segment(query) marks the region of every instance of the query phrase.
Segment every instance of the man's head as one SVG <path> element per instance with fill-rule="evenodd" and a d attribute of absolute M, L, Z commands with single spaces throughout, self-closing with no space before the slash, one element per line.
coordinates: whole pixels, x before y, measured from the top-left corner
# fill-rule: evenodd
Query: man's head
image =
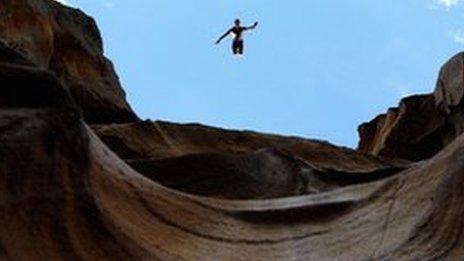
<path fill-rule="evenodd" d="M 241 22 L 240 19 L 236 19 L 234 23 L 235 23 L 236 26 L 240 26 Z"/>

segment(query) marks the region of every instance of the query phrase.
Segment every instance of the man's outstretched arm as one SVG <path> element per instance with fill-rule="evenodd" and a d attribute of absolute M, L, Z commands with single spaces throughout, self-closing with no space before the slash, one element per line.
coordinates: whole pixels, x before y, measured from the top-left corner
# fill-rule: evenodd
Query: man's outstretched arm
<path fill-rule="evenodd" d="M 258 24 L 258 22 L 255 22 L 252 26 L 246 27 L 244 28 L 247 30 L 251 30 L 256 28 Z"/>
<path fill-rule="evenodd" d="M 230 34 L 231 30 L 229 30 L 221 36 L 215 43 L 215 44 L 219 44 L 222 40 Z"/>

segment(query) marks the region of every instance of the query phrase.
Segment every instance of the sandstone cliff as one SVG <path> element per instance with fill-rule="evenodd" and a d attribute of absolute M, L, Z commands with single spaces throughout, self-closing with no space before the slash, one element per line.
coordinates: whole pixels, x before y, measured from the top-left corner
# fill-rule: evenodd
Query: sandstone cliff
<path fill-rule="evenodd" d="M 55 1 L 45 0 L 2 0 L 0 8 L 0 49 L 8 49 L 0 52 L 14 52 L 18 54 L 18 58 L 38 68 L 45 69 L 52 73 L 60 80 L 63 85 L 69 89 L 73 97 L 82 110 L 87 122 L 93 123 L 127 122 L 137 120 L 136 116 L 126 101 L 125 96 L 111 62 L 103 56 L 103 46 L 99 31 L 93 19 L 78 10 L 65 7 Z"/>
<path fill-rule="evenodd" d="M 244 131 L 231 131 L 194 124 L 186 125 L 152 121 L 87 125 L 91 120 L 80 112 L 83 104 L 76 96 L 65 77 L 56 72 L 57 60 L 50 60 L 49 66 L 39 66 L 37 60 L 19 51 L 17 47 L 2 43 L 0 50 L 0 227 L 0 260 L 462 260 L 464 252 L 464 135 L 458 135 L 459 104 L 461 92 L 453 88 L 460 87 L 453 75 L 462 74 L 463 70 L 458 55 L 455 66 L 444 66 L 436 95 L 415 96 L 404 100 L 401 106 L 360 129 L 366 133 L 361 142 L 366 151 L 390 151 L 389 157 L 396 153 L 402 158 L 429 159 L 413 163 L 402 159 L 384 158 L 314 140 Z M 0 11 L 7 7 L 55 11 L 47 14 L 70 20 L 65 14 L 78 12 L 44 0 L 30 1 L 7 1 L 0 2 Z M 118 92 L 120 85 L 113 85 L 111 92 Z M 73 21 L 83 26 L 88 19 Z M 116 109 L 113 117 L 121 117 Z M 455 130 L 448 135 L 447 128 Z"/>
<path fill-rule="evenodd" d="M 370 122 L 359 126 L 360 140 L 358 149 L 362 152 L 389 157 L 406 159 L 416 161 L 429 158 L 438 152 L 464 132 L 464 112 L 463 108 L 464 78 L 464 53 L 460 53 L 447 62 L 441 69 L 434 93 L 427 95 L 420 95 L 404 98 L 398 108 L 392 108 L 385 114 L 379 116 Z"/>

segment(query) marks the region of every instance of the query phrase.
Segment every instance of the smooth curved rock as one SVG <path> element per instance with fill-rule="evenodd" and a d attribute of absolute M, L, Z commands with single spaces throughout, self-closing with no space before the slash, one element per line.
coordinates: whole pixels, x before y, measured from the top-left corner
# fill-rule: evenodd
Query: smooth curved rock
<path fill-rule="evenodd" d="M 451 113 L 453 107 L 455 107 L 461 104 L 464 93 L 464 53 L 459 53 L 450 59 L 442 68 L 439 75 L 436 88 L 434 92 L 435 101 L 437 106 L 447 113 Z"/>
<path fill-rule="evenodd" d="M 344 172 L 331 169 L 322 169 L 290 154 L 274 149 L 263 149 L 255 152 L 238 154 L 216 153 L 194 154 L 177 157 L 160 159 L 141 159 L 125 161 L 141 174 L 165 186 L 189 193 L 205 196 L 233 199 L 255 199 L 287 197 L 325 192 L 336 188 L 353 184 L 359 184 L 381 179 L 402 171 L 406 166 L 392 166 L 386 165 L 367 172 L 362 172 L 361 165 L 359 172 Z"/>
<path fill-rule="evenodd" d="M 458 139 L 432 159 L 416 164 L 407 170 L 375 182 L 340 187 L 316 194 L 264 200 L 229 200 L 196 196 L 164 187 L 134 171 L 105 146 L 82 121 L 56 107 L 24 105 L 19 108 L 5 106 L 0 112 L 0 157 L 0 258 L 4 260 L 67 260 L 72 259 L 95 260 L 350 260 L 455 260 L 464 257 L 464 200 L 464 136 Z"/>
<path fill-rule="evenodd" d="M 309 184 L 310 176 L 314 175 L 310 167 L 288 155 L 274 150 L 262 150 L 256 152 L 240 155 L 221 154 L 217 153 L 189 155 L 173 158 L 153 160 L 133 160 L 128 163 L 145 176 L 168 187 L 194 194 L 205 196 L 238 199 L 279 198 L 306 194 L 310 192 L 321 191 L 325 184 Z"/>

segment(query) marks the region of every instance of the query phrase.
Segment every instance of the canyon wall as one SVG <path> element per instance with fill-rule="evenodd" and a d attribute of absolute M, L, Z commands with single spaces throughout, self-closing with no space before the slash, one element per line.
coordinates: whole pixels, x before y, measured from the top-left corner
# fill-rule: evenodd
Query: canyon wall
<path fill-rule="evenodd" d="M 20 59 L 35 67 L 46 70 L 55 75 L 66 88 L 71 92 L 72 96 L 83 112 L 86 122 L 93 123 L 129 122 L 137 120 L 137 117 L 128 104 L 112 64 L 103 54 L 103 43 L 98 29 L 94 20 L 79 10 L 65 7 L 55 1 L 43 0 L 2 0 L 0 12 L 0 48 L 14 51 Z"/>
<path fill-rule="evenodd" d="M 6 0 L 0 2 L 0 176 L 0 260 L 277 260 L 461 260 L 464 254 L 464 136 L 460 134 L 463 65 L 461 53 L 442 68 L 437 89 L 433 95 L 414 96 L 403 100 L 400 106 L 360 127 L 361 135 L 360 150 L 338 147 L 327 142 L 246 131 L 227 130 L 195 124 L 179 124 L 156 121 L 139 121 L 128 105 L 110 63 L 102 56 L 100 39 L 94 21 L 78 11 L 47 0 Z"/>
<path fill-rule="evenodd" d="M 463 107 L 464 77 L 464 53 L 459 53 L 444 64 L 440 71 L 435 90 L 432 94 L 411 96 L 403 99 L 398 107 L 389 109 L 387 113 L 380 115 L 371 121 L 363 124 L 359 128 L 360 140 L 358 148 L 360 151 L 374 155 L 418 161 L 429 158 L 438 152 L 464 132 L 464 111 Z"/>

